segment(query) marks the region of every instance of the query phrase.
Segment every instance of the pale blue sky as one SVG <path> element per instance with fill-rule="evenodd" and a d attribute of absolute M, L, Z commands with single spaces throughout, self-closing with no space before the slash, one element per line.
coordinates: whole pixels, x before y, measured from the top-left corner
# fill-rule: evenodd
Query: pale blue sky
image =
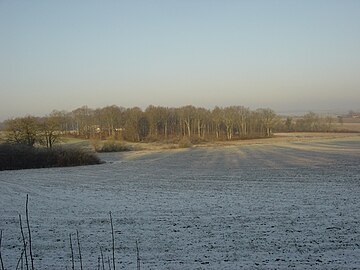
<path fill-rule="evenodd" d="M 360 1 L 341 0 L 335 1 L 327 0 L 239 1 L 221 0 L 217 1 L 185 0 L 99 1 L 0 0 L 0 120 L 10 117 L 27 114 L 43 115 L 54 109 L 71 110 L 86 104 L 94 108 L 114 104 L 127 107 L 134 106 L 144 107 L 150 104 L 168 106 L 179 106 L 189 104 L 211 108 L 215 105 L 244 105 L 252 108 L 270 107 L 278 111 L 303 110 L 344 110 L 360 108 Z"/>

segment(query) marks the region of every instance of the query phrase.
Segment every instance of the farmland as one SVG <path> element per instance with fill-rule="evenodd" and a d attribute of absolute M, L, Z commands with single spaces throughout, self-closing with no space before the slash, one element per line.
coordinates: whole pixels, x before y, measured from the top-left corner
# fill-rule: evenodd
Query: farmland
<path fill-rule="evenodd" d="M 280 135 L 276 138 L 249 144 L 237 143 L 181 149 L 155 149 L 117 153 L 104 153 L 99 156 L 107 163 L 91 166 L 11 171 L 0 171 L 0 228 L 3 232 L 2 256 L 6 267 L 13 268 L 21 252 L 22 245 L 17 213 L 24 214 L 24 205 L 26 194 L 30 197 L 30 222 L 32 230 L 36 269 L 63 269 L 72 267 L 68 235 L 79 230 L 85 268 L 96 268 L 101 246 L 106 258 L 111 255 L 111 233 L 108 213 L 112 210 L 116 241 L 116 260 L 118 269 L 134 269 L 136 265 L 135 241 L 139 242 L 142 269 L 252 269 L 297 268 L 352 269 L 360 266 L 359 252 L 360 182 L 360 137 L 355 134 L 344 137 L 333 135 L 316 139 L 296 134 L 285 140 Z"/>

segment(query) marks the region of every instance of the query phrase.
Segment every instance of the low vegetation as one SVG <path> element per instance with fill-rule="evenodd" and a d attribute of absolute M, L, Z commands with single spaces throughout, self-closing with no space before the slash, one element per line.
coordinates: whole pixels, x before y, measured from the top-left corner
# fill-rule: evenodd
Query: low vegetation
<path fill-rule="evenodd" d="M 93 153 L 80 148 L 67 148 L 57 147 L 51 148 L 33 147 L 22 144 L 15 144 L 5 143 L 0 145 L 0 170 L 10 170 L 23 169 L 36 168 L 59 167 L 100 164 L 101 163 L 100 159 Z"/>
<path fill-rule="evenodd" d="M 101 145 L 97 145 L 94 147 L 96 152 L 119 152 L 130 151 L 132 150 L 131 147 L 121 142 L 111 141 L 107 141 Z"/>
<path fill-rule="evenodd" d="M 70 261 L 64 259 L 64 265 L 67 270 L 71 262 L 71 269 L 75 269 L 75 263 L 80 264 L 80 269 L 83 269 L 83 262 L 94 260 L 98 270 L 105 269 L 105 265 L 109 265 L 107 269 L 112 270 L 116 270 L 116 262 L 115 233 L 113 223 L 112 212 L 109 212 L 111 231 L 111 242 L 109 241 L 109 247 L 103 247 L 99 246 L 99 253 L 97 258 L 95 257 L 88 259 L 82 257 L 82 252 L 80 242 L 79 232 L 77 229 L 75 233 L 70 233 L 69 238 L 65 241 L 69 243 L 68 248 L 70 252 Z M 17 260 L 17 264 L 12 266 L 12 269 L 22 269 L 35 270 L 35 267 L 39 258 L 33 254 L 32 242 L 37 239 L 32 239 L 32 237 L 29 216 L 29 195 L 26 196 L 25 215 L 25 223 L 20 213 L 19 216 L 20 238 L 20 249 L 19 256 Z M 5 270 L 4 265 L 8 263 L 4 261 L 2 255 L 2 248 L 3 230 L 0 230 L 0 270 Z M 138 240 L 135 240 L 137 268 L 137 270 L 140 270 L 141 264 Z"/>
<path fill-rule="evenodd" d="M 132 150 L 128 144 L 141 142 L 173 144 L 173 147 L 183 148 L 208 142 L 243 140 L 265 138 L 271 138 L 275 132 L 358 132 L 354 125 L 350 126 L 341 115 L 336 118 L 329 115 L 321 115 L 311 112 L 305 114 L 301 116 L 279 116 L 272 110 L 263 108 L 254 110 L 241 106 L 217 107 L 211 110 L 190 105 L 176 108 L 172 108 L 150 105 L 144 110 L 137 107 L 131 108 L 125 108 L 113 105 L 102 108 L 92 109 L 86 106 L 76 109 L 71 112 L 55 111 L 48 115 L 43 117 L 26 116 L 6 120 L 2 125 L 2 132 L 1 139 L 11 143 L 28 145 L 28 146 L 52 148 L 66 138 L 90 139 L 96 152 L 115 152 Z M 359 114 L 352 112 L 346 117 L 356 121 L 360 118 Z"/>
<path fill-rule="evenodd" d="M 178 147 L 181 148 L 188 148 L 192 147 L 193 143 L 192 145 L 191 139 L 190 141 L 188 138 L 184 138 L 180 140 L 178 144 Z"/>

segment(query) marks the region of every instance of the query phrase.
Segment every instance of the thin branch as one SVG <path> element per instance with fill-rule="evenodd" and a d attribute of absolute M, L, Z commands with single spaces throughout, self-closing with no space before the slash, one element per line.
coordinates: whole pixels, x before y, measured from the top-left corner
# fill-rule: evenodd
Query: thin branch
<path fill-rule="evenodd" d="M 72 265 L 72 270 L 75 270 L 74 257 L 74 255 L 72 242 L 71 232 L 69 235 L 71 253 Z"/>
<path fill-rule="evenodd" d="M 83 270 L 82 259 L 81 252 L 81 248 L 79 238 L 79 234 L 77 229 L 76 233 L 77 231 L 77 237 L 78 249 L 79 253 L 80 265 L 80 269 Z"/>
<path fill-rule="evenodd" d="M 26 218 L 28 231 L 29 239 L 29 248 L 31 263 L 32 270 L 34 270 L 34 265 L 33 260 L 34 262 L 32 251 L 32 245 L 31 232 L 29 223 L 28 206 L 28 195 L 27 193 L 26 200 Z"/>
<path fill-rule="evenodd" d="M 109 212 L 110 216 L 111 229 L 112 233 L 112 252 L 113 266 L 113 270 L 115 270 L 115 238 L 114 234 L 113 223 L 111 211 Z"/>
<path fill-rule="evenodd" d="M 25 261 L 26 265 L 26 269 L 29 270 L 28 260 L 27 256 L 26 245 L 27 245 L 25 240 L 24 231 L 23 233 L 22 221 L 21 216 L 19 213 L 19 218 L 20 226 L 22 237 L 24 247 Z"/>
<path fill-rule="evenodd" d="M 0 234 L 0 255 L 1 269 L 4 270 L 5 270 L 3 262 L 1 250 L 2 242 L 2 235 L 3 231 L 1 229 Z"/>
<path fill-rule="evenodd" d="M 23 249 L 21 254 L 19 258 L 16 266 L 16 270 L 17 270 L 20 264 L 20 262 L 22 262 L 23 257 L 25 249 Z M 21 265 L 21 270 L 23 268 Z"/>

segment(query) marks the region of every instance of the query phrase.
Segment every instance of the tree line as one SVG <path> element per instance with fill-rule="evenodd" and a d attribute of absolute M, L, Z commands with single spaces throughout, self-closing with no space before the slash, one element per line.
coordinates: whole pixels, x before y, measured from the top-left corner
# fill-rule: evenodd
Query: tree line
<path fill-rule="evenodd" d="M 309 113 L 298 119 L 289 118 L 282 118 L 269 108 L 252 110 L 242 106 L 216 107 L 212 109 L 207 109 L 190 105 L 176 108 L 149 105 L 145 110 L 137 107 L 127 108 L 114 105 L 95 109 L 83 106 L 70 112 L 64 111 L 55 111 L 44 117 L 27 116 L 6 120 L 4 124 L 8 140 L 29 145 L 40 144 L 51 148 L 58 140 L 60 136 L 74 136 L 89 139 L 106 139 L 110 138 L 134 142 L 147 141 L 167 141 L 186 137 L 193 141 L 248 139 L 272 136 L 274 131 L 329 131 L 334 118 L 325 118 L 313 113 Z"/>

